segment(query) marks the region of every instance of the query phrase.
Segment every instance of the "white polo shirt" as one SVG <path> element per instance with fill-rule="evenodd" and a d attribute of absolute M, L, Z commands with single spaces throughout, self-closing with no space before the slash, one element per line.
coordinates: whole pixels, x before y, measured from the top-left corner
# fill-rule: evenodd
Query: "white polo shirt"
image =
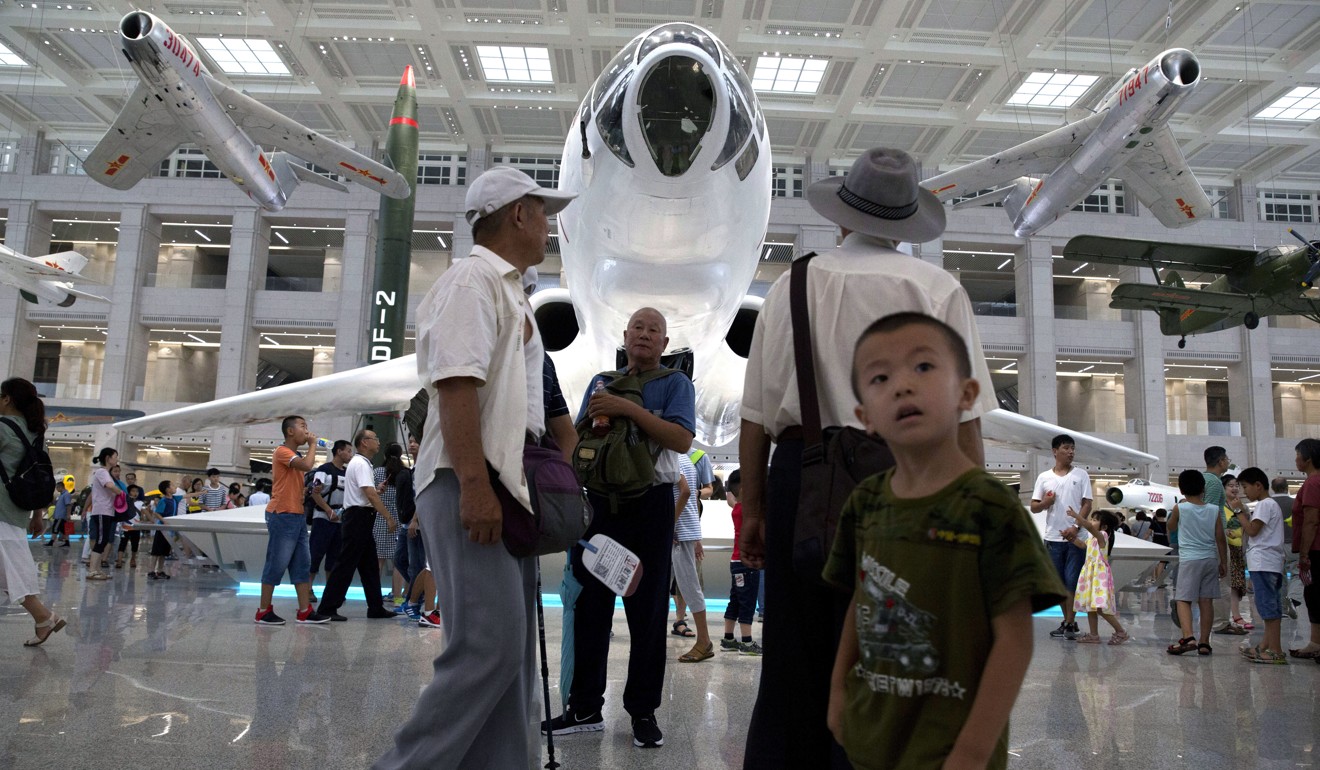
<path fill-rule="evenodd" d="M 371 507 L 371 503 L 361 488 L 365 486 L 375 487 L 373 468 L 370 461 L 363 454 L 355 454 L 351 459 L 346 467 L 342 483 L 344 487 L 343 492 L 343 503 L 345 507 Z"/>
<path fill-rule="evenodd" d="M 453 467 L 440 429 L 439 402 L 435 382 L 454 377 L 477 378 L 481 440 L 486 460 L 494 466 L 508 491 L 530 510 L 530 496 L 523 473 L 522 458 L 526 432 L 544 434 L 542 375 L 543 354 L 539 347 L 523 344 L 524 322 L 530 324 L 533 340 L 540 338 L 535 319 L 522 291 L 521 275 L 512 265 L 488 249 L 474 245 L 470 257 L 457 262 L 439 278 L 418 307 L 416 351 L 419 378 L 424 381 L 430 400 L 414 479 L 418 495 L 433 481 L 435 469 Z"/>
<path fill-rule="evenodd" d="M 808 301 L 822 426 L 862 426 L 853 411 L 858 402 L 851 389 L 852 352 L 859 335 L 875 320 L 897 312 L 920 312 L 941 320 L 957 331 L 968 345 L 973 375 L 981 385 L 980 397 L 961 420 L 970 421 L 998 407 L 970 302 L 961 285 L 945 270 L 885 246 L 880 240 L 858 233 L 850 233 L 840 246 L 811 260 L 808 276 Z M 790 311 L 790 272 L 786 271 L 772 286 L 757 321 L 747 363 L 741 417 L 764 426 L 771 437 L 801 423 Z"/>

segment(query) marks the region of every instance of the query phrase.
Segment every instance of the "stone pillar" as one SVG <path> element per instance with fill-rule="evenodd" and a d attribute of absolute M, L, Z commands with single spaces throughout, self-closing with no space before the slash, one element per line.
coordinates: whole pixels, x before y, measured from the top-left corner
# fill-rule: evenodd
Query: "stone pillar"
<path fill-rule="evenodd" d="M 1242 361 L 1228 366 L 1228 382 L 1232 421 L 1240 422 L 1242 435 L 1246 440 L 1248 457 L 1238 463 L 1241 468 L 1247 465 L 1267 467 L 1276 453 L 1274 449 L 1275 440 L 1272 378 L 1270 364 L 1270 328 L 1263 322 L 1257 329 L 1249 330 L 1244 326 L 1237 329 L 1241 339 Z"/>
<path fill-rule="evenodd" d="M 318 378 L 333 373 L 335 363 L 334 359 L 335 351 L 335 347 L 323 347 L 315 347 L 313 351 L 312 370 L 311 378 Z"/>
<path fill-rule="evenodd" d="M 1145 470 L 1149 478 L 1159 483 L 1167 483 L 1168 423 L 1169 415 L 1165 383 L 1163 337 L 1159 329 L 1158 315 L 1148 312 L 1137 312 L 1133 314 L 1134 334 L 1134 358 L 1125 365 L 1124 377 L 1126 414 L 1132 418 L 1140 449 L 1160 459 Z M 1148 270 L 1136 268 L 1123 268 L 1119 273 L 1122 280 L 1128 282 L 1153 283 L 1153 277 Z"/>
<path fill-rule="evenodd" d="M 0 363 L 8 373 L 30 379 L 34 376 L 37 346 L 37 325 L 27 320 L 27 314 L 35 306 L 21 298 L 16 289 L 5 287 L 1 295 L 8 299 L 0 303 Z M 41 211 L 35 201 L 23 201 L 9 206 L 5 242 L 8 247 L 26 256 L 39 256 L 48 253 L 51 240 L 52 226 L 51 216 Z M 28 164 L 31 153 L 24 149 L 28 140 L 20 140 L 19 165 Z"/>
<path fill-rule="evenodd" d="M 102 405 L 108 408 L 128 408 L 131 402 L 139 397 L 137 388 L 145 383 L 148 348 L 148 329 L 138 321 L 143 289 L 141 276 L 157 264 L 161 238 L 161 222 L 143 205 L 130 205 L 121 209 L 118 241 L 112 285 L 105 290 L 111 300 L 107 323 L 107 355 L 101 390 Z"/>
<path fill-rule="evenodd" d="M 1080 289 L 1085 307 L 1086 319 L 1091 321 L 1104 320 L 1119 320 L 1121 315 L 1119 310 L 1113 309 L 1109 306 L 1113 284 L 1105 280 L 1087 279 L 1082 282 Z"/>
<path fill-rule="evenodd" d="M 1282 438 L 1300 438 L 1305 437 L 1306 412 L 1302 392 L 1302 385 L 1289 383 L 1273 386 L 1275 436 Z M 1291 426 L 1297 426 L 1303 430 L 1296 430 Z"/>
<path fill-rule="evenodd" d="M 828 159 L 824 160 L 818 160 L 813 157 L 808 157 L 804 166 L 804 189 L 814 183 L 829 177 L 829 168 Z"/>
<path fill-rule="evenodd" d="M 1261 221 L 1260 205 L 1258 199 L 1258 190 L 1255 186 L 1248 183 L 1239 178 L 1235 181 L 1229 196 L 1229 215 L 1240 221 L 1253 223 Z"/>
<path fill-rule="evenodd" d="M 920 244 L 912 244 L 913 255 L 937 267 L 944 268 L 943 241 L 942 237 Z"/>
<path fill-rule="evenodd" d="M 466 179 L 469 185 L 482 173 L 490 167 L 491 163 L 491 154 L 489 145 L 478 147 L 469 146 L 467 152 L 467 162 L 468 166 Z"/>
<path fill-rule="evenodd" d="M 1120 405 L 1120 397 L 1117 387 L 1117 378 L 1112 375 L 1098 375 L 1082 381 L 1086 419 L 1090 425 L 1089 430 L 1098 433 L 1124 433 L 1123 410 Z"/>
<path fill-rule="evenodd" d="M 254 389 L 258 358 L 258 340 L 252 329 L 257 291 L 264 289 L 270 238 L 270 227 L 259 208 L 236 208 L 232 218 L 231 242 L 223 304 L 221 308 L 221 336 L 215 383 L 215 398 L 223 398 L 249 392 Z M 226 470 L 248 471 L 248 452 L 238 441 L 238 428 L 224 428 L 213 431 L 209 465 Z"/>
<path fill-rule="evenodd" d="M 1015 283 L 1018 305 L 1018 316 L 1025 319 L 1026 347 L 1019 364 L 1019 412 L 1052 423 L 1058 423 L 1053 273 L 1051 244 L 1047 238 L 1030 238 L 1014 259 Z M 1028 488 L 1040 472 L 1052 466 L 1053 458 L 1049 453 L 1029 453 L 1022 479 L 1023 488 Z"/>
<path fill-rule="evenodd" d="M 332 371 L 352 370 L 367 364 L 367 350 L 369 330 L 370 294 L 376 249 L 377 221 L 374 211 L 352 210 L 346 212 L 344 245 L 342 255 L 342 287 L 339 295 L 339 312 L 336 321 L 336 344 L 333 350 Z M 337 417 L 319 416 L 312 427 L 312 431 L 323 437 L 351 439 L 355 428 L 357 415 L 348 414 Z M 314 377 L 319 370 L 314 368 Z"/>

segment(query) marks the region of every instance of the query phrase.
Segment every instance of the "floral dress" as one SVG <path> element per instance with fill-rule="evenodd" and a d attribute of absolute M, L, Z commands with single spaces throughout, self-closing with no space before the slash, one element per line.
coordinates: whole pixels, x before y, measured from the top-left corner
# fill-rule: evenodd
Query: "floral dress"
<path fill-rule="evenodd" d="M 1074 605 L 1074 610 L 1078 612 L 1100 612 L 1104 614 L 1114 614 L 1116 597 L 1111 569 L 1105 552 L 1109 534 L 1101 530 L 1098 535 L 1088 540 L 1086 558 L 1077 582 Z"/>
<path fill-rule="evenodd" d="M 376 545 L 377 557 L 383 559 L 394 559 L 396 547 L 396 538 L 394 533 L 390 533 L 388 529 L 388 522 L 384 517 L 377 515 L 373 527 L 373 534 Z M 398 514 L 396 504 L 396 488 L 392 486 L 386 486 L 381 494 L 382 502 L 387 511 L 397 520 Z M 373 480 L 378 485 L 386 479 L 386 470 L 382 467 L 373 468 Z"/>

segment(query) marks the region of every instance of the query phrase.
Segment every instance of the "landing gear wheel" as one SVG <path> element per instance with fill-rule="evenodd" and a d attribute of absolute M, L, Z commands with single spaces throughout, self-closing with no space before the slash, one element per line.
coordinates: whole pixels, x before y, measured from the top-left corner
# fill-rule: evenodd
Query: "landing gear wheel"
<path fill-rule="evenodd" d="M 1259 316 L 1253 312 L 1247 312 L 1244 317 L 1244 325 L 1249 329 L 1255 329 L 1258 327 L 1260 320 Z"/>
<path fill-rule="evenodd" d="M 1177 345 L 1180 350 L 1186 347 L 1186 338 L 1184 337 L 1178 341 Z"/>

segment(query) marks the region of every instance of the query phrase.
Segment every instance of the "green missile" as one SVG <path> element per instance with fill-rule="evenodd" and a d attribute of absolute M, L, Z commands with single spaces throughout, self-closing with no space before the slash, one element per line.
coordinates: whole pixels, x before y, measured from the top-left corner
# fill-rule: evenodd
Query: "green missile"
<path fill-rule="evenodd" d="M 412 231 L 414 222 L 419 136 L 415 79 L 412 67 L 407 65 L 401 79 L 387 136 L 385 148 L 391 166 L 408 180 L 412 195 L 401 200 L 381 196 L 376 257 L 370 309 L 370 335 L 367 355 L 369 363 L 378 363 L 402 356 L 407 313 Z M 367 423 L 375 423 L 375 429 L 383 444 L 397 439 L 393 421 L 365 417 Z"/>

